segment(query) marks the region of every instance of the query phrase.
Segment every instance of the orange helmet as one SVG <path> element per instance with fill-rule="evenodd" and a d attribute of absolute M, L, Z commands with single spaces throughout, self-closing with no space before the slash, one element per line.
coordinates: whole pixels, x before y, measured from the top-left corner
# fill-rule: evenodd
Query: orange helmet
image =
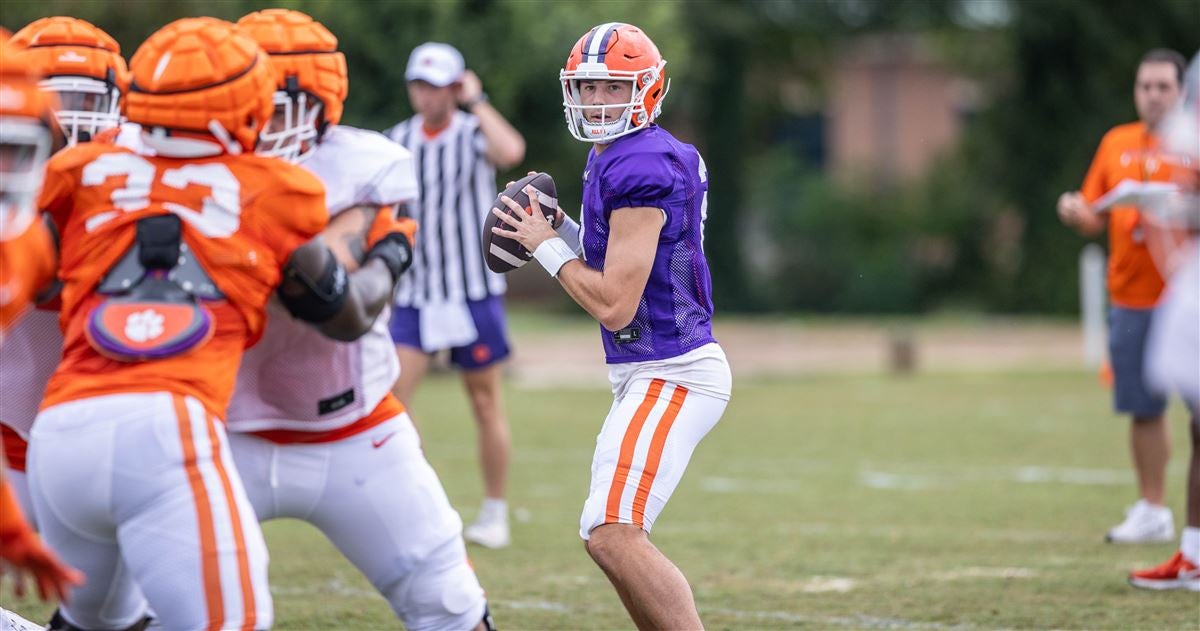
<path fill-rule="evenodd" d="M 348 89 L 348 73 L 344 55 L 337 51 L 337 38 L 326 28 L 304 13 L 285 9 L 268 9 L 245 15 L 236 23 L 240 32 L 254 39 L 269 55 L 276 74 L 275 115 L 260 136 L 258 153 L 280 157 L 296 162 L 308 156 L 327 126 L 336 124 L 340 119 Z"/>
<path fill-rule="evenodd" d="M 38 19 L 13 35 L 12 44 L 23 51 L 22 58 L 32 72 L 40 76 L 42 89 L 56 93 L 58 97 L 56 116 L 69 145 L 89 140 L 103 130 L 116 127 L 120 121 L 119 101 L 127 86 L 128 70 L 118 43 L 104 31 L 85 21 L 73 17 L 58 16 Z"/>
<path fill-rule="evenodd" d="M 23 233 L 36 216 L 35 198 L 41 184 L 44 166 L 52 151 L 54 133 L 53 112 L 54 96 L 39 89 L 35 76 L 29 73 L 22 54 L 8 39 L 6 33 L 0 33 L 0 241 L 6 241 Z"/>
<path fill-rule="evenodd" d="M 128 119 L 153 132 L 154 128 L 196 134 L 213 135 L 232 153 L 253 150 L 259 133 L 271 116 L 274 76 L 266 55 L 253 40 L 236 32 L 233 24 L 215 18 L 197 17 L 177 20 L 161 28 L 141 45 L 131 60 L 132 79 L 128 94 L 123 102 L 123 111 Z"/>
<path fill-rule="evenodd" d="M 597 26 L 581 37 L 572 49 L 565 66 L 560 73 L 566 119 L 569 130 L 576 139 L 587 142 L 607 142 L 646 127 L 657 118 L 669 87 L 664 71 L 666 62 L 651 39 L 639 27 L 613 22 Z M 631 98 L 627 103 L 601 105 L 585 105 L 581 89 L 581 81 L 627 81 L 631 83 Z M 623 106 L 623 112 L 611 120 L 605 116 L 605 110 Z M 587 110 L 599 110 L 599 120 L 589 120 Z"/>

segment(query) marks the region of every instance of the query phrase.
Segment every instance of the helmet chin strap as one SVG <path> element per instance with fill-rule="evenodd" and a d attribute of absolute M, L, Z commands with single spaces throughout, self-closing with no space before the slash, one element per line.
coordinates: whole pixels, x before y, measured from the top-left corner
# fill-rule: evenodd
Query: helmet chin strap
<path fill-rule="evenodd" d="M 589 137 L 603 138 L 617 134 L 625 130 L 629 121 L 629 112 L 625 111 L 621 116 L 608 123 L 594 123 L 589 121 L 580 113 L 581 124 Z"/>
<path fill-rule="evenodd" d="M 242 146 L 233 139 L 226 129 L 215 120 L 210 120 L 207 127 L 212 134 L 225 148 L 230 155 L 240 155 L 242 152 Z"/>

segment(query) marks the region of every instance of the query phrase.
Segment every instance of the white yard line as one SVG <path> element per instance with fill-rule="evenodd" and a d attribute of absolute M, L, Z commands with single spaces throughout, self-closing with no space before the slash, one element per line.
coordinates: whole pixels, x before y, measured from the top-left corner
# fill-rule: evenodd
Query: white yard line
<path fill-rule="evenodd" d="M 1017 567 L 965 567 L 959 569 L 930 573 L 929 578 L 940 581 L 953 581 L 967 579 L 993 579 L 1032 578 L 1038 575 L 1037 571 L 1031 568 Z"/>
<path fill-rule="evenodd" d="M 753 480 L 722 477 L 705 477 L 700 480 L 700 488 L 706 492 L 724 494 L 766 494 L 770 495 L 787 494 L 794 494 L 803 483 L 798 480 Z"/>
<path fill-rule="evenodd" d="M 527 610 L 546 611 L 561 613 L 570 613 L 571 607 L 564 603 L 553 601 L 538 600 L 520 601 L 501 601 L 489 601 L 489 606 L 494 606 L 499 609 Z"/>
<path fill-rule="evenodd" d="M 948 630 L 967 630 L 976 628 L 970 625 L 947 625 L 939 623 L 922 622 L 892 617 L 880 617 L 863 614 L 851 616 L 828 616 L 810 615 L 784 611 L 760 610 L 744 610 L 728 608 L 717 608 L 701 607 L 701 617 L 713 614 L 728 616 L 748 620 L 772 621 L 802 624 L 812 624 L 821 627 L 842 627 L 872 629 L 925 629 Z"/>
<path fill-rule="evenodd" d="M 1133 480 L 1132 473 L 1127 469 L 1060 467 L 1030 465 L 1004 468 L 975 468 L 965 467 L 942 474 L 936 473 L 918 473 L 887 471 L 868 466 L 859 472 L 859 482 L 862 486 L 884 490 L 919 491 L 937 488 L 949 488 L 975 482 L 1008 482 L 1020 484 L 1052 484 L 1094 486 L 1126 486 Z"/>

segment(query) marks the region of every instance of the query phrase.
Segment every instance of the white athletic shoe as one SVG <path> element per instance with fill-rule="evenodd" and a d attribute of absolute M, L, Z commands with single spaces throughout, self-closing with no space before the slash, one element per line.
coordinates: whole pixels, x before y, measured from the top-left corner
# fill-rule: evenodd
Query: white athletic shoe
<path fill-rule="evenodd" d="M 34 623 L 13 612 L 0 608 L 0 631 L 44 631 L 45 627 Z"/>
<path fill-rule="evenodd" d="M 1112 543 L 1165 543 L 1175 541 L 1175 532 L 1172 512 L 1168 507 L 1152 505 L 1143 499 L 1126 509 L 1126 517 L 1124 521 L 1111 529 L 1106 535 L 1106 541 Z"/>
<path fill-rule="evenodd" d="M 481 511 L 476 521 L 464 529 L 464 537 L 467 542 L 474 543 L 488 548 L 497 549 L 506 547 L 511 543 L 510 530 L 506 511 L 490 511 L 485 509 Z"/>

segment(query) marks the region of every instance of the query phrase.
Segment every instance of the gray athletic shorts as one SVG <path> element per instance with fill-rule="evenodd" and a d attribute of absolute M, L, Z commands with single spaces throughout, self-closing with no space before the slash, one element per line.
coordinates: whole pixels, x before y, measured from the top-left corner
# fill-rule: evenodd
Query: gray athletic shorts
<path fill-rule="evenodd" d="M 1110 310 L 1109 331 L 1109 344 L 1110 360 L 1114 378 L 1114 410 L 1119 413 L 1132 415 L 1136 417 L 1155 417 L 1164 413 L 1167 406 L 1167 399 L 1151 391 L 1145 381 L 1144 359 L 1148 334 L 1154 309 L 1136 309 L 1112 306 Z"/>

